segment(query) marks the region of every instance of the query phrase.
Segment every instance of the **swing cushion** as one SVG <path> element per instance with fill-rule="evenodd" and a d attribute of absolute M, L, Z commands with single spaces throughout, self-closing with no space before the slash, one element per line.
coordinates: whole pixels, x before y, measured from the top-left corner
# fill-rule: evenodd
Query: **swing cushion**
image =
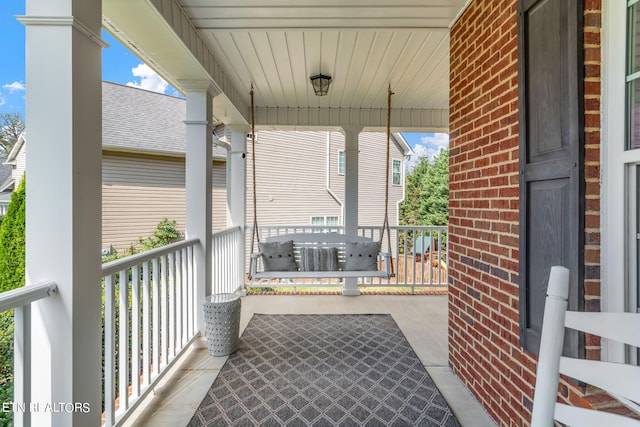
<path fill-rule="evenodd" d="M 337 250 L 335 247 L 327 248 L 311 248 L 305 247 L 300 249 L 300 271 L 338 271 L 338 263 Z"/>
<path fill-rule="evenodd" d="M 377 260 L 380 249 L 380 244 L 377 242 L 346 242 L 345 247 L 345 271 L 373 271 L 378 270 L 377 264 Z"/>
<path fill-rule="evenodd" d="M 264 271 L 297 271 L 297 267 L 294 256 L 293 247 L 293 240 L 281 242 L 270 242 L 266 243 L 260 242 L 259 246 L 263 259 Z"/>

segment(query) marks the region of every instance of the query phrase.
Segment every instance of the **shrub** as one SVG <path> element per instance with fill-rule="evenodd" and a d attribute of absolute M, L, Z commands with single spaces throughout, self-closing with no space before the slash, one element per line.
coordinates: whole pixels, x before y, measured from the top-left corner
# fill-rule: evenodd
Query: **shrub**
<path fill-rule="evenodd" d="M 26 184 L 24 178 L 17 190 L 13 192 L 9 206 L 0 226 L 0 293 L 24 286 L 25 278 L 25 200 Z M 13 337 L 14 333 L 13 310 L 0 314 L 0 402 L 8 402 L 13 400 L 13 368 L 14 354 Z M 13 421 L 12 412 L 0 412 L 0 425 L 11 425 Z"/>
<path fill-rule="evenodd" d="M 0 292 L 2 292 L 24 286 L 25 278 L 25 200 L 26 184 L 24 178 L 20 184 L 17 190 L 12 193 L 11 200 L 8 207 L 7 212 L 0 226 Z"/>
<path fill-rule="evenodd" d="M 148 250 L 161 247 L 167 245 L 180 238 L 181 238 L 181 234 L 177 229 L 177 222 L 174 220 L 169 220 L 165 218 L 157 224 L 157 225 L 151 236 L 145 239 L 140 239 L 139 242 L 143 250 Z"/>
<path fill-rule="evenodd" d="M 164 218 L 156 226 L 151 235 L 144 239 L 139 237 L 137 244 L 132 242 L 128 248 L 121 253 L 112 247 L 109 254 L 102 257 L 102 262 L 104 263 L 115 260 L 141 252 L 165 246 L 181 238 L 182 234 L 177 230 L 177 221 Z"/>

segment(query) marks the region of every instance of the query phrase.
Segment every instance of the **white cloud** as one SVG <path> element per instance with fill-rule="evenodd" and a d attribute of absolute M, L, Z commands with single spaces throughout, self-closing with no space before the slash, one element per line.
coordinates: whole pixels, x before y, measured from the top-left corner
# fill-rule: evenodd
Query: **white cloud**
<path fill-rule="evenodd" d="M 8 84 L 6 84 L 2 86 L 3 88 L 8 90 L 10 94 L 11 94 L 18 91 L 24 91 L 25 87 L 24 83 L 16 81 L 15 82 Z"/>
<path fill-rule="evenodd" d="M 445 133 L 436 133 L 432 135 L 426 135 L 421 138 L 421 143 L 424 145 L 437 147 L 438 151 L 449 147 L 449 135 Z"/>
<path fill-rule="evenodd" d="M 165 93 L 169 85 L 165 80 L 153 71 L 150 67 L 145 64 L 140 64 L 131 70 L 134 77 L 140 77 L 140 82 L 128 82 L 126 86 L 130 86 L 148 90 L 161 93 Z"/>
<path fill-rule="evenodd" d="M 431 135 L 426 135 L 421 138 L 421 143 L 416 144 L 413 148 L 414 153 L 406 163 L 406 169 L 409 173 L 422 158 L 426 158 L 431 162 L 439 152 L 449 147 L 449 135 L 445 133 L 436 133 Z"/>

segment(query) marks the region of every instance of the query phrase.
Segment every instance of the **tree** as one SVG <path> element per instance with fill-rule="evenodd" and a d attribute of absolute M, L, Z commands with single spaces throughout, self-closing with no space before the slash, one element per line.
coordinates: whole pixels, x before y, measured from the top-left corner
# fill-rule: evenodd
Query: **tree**
<path fill-rule="evenodd" d="M 11 150 L 17 141 L 20 135 L 25 130 L 25 125 L 19 113 L 0 113 L 0 150 L 4 156 L 8 155 Z"/>
<path fill-rule="evenodd" d="M 12 193 L 10 202 L 5 216 L 0 227 L 0 292 L 11 290 L 23 286 L 25 281 L 25 230 L 26 180 L 24 177 L 17 189 Z"/>
<path fill-rule="evenodd" d="M 5 217 L 0 226 L 0 292 L 8 291 L 25 285 L 25 179 L 23 178 L 17 190 L 13 192 Z M 13 362 L 14 348 L 13 334 L 14 330 L 13 315 L 13 310 L 0 313 L 0 402 L 5 402 L 13 400 Z M 0 412 L 0 425 L 11 425 L 12 416 L 11 412 Z"/>
<path fill-rule="evenodd" d="M 139 242 L 143 250 L 149 250 L 167 245 L 182 237 L 177 228 L 177 222 L 174 220 L 170 220 L 165 218 L 158 223 L 151 236 L 145 239 L 139 239 Z"/>
<path fill-rule="evenodd" d="M 400 222 L 404 225 L 448 225 L 449 192 L 448 188 L 449 176 L 449 150 L 442 150 L 431 163 L 426 157 L 421 158 L 417 165 L 406 177 L 405 201 L 400 207 Z"/>

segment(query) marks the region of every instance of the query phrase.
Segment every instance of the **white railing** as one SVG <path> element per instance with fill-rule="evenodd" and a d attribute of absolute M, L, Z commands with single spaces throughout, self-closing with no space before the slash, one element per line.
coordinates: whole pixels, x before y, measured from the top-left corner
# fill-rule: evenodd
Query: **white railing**
<path fill-rule="evenodd" d="M 393 259 L 395 276 L 388 279 L 381 279 L 377 278 L 360 280 L 359 286 L 372 287 L 409 287 L 412 293 L 417 288 L 446 289 L 448 282 L 448 247 L 447 226 L 391 226 L 390 230 L 391 249 L 390 251 L 387 236 L 382 239 L 382 251 L 391 252 Z M 343 233 L 343 226 L 279 225 L 267 225 L 259 227 L 261 240 L 266 240 L 270 236 L 295 233 Z M 273 281 L 249 281 L 246 286 L 257 287 L 340 286 L 340 280 L 306 280 L 277 282 Z M 382 227 L 378 226 L 358 226 L 358 234 L 376 240 L 380 240 Z M 251 226 L 247 226 L 247 254 L 251 254 L 251 234 L 253 230 Z M 421 247 L 418 253 L 414 253 L 417 246 Z M 258 250 L 254 242 L 253 252 Z"/>
<path fill-rule="evenodd" d="M 243 287 L 245 280 L 245 255 L 244 236 L 241 227 L 236 226 L 212 234 L 212 277 L 211 294 L 228 293 L 232 293 Z"/>
<path fill-rule="evenodd" d="M 0 313 L 14 309 L 14 344 L 13 349 L 14 367 L 13 390 L 13 402 L 28 404 L 31 400 L 31 303 L 49 297 L 57 292 L 57 285 L 53 283 L 35 284 L 0 293 Z M 13 426 L 31 426 L 30 410 L 20 410 L 13 413 Z"/>
<path fill-rule="evenodd" d="M 189 239 L 104 264 L 102 270 L 104 293 L 103 337 L 104 341 L 104 406 L 103 421 L 106 426 L 122 424 L 182 353 L 195 340 L 197 329 L 196 291 L 194 276 L 194 247 L 199 244 L 199 239 Z"/>

